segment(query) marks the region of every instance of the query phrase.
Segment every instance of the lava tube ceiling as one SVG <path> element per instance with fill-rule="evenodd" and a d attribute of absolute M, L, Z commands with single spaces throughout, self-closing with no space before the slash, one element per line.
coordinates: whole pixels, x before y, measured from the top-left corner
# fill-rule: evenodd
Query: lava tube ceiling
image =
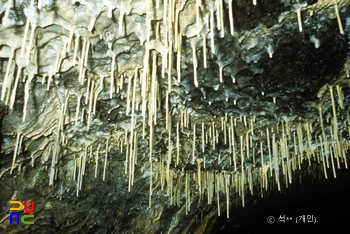
<path fill-rule="evenodd" d="M 253 233 L 264 228 L 271 230 L 291 228 L 315 229 L 333 225 L 337 228 L 344 219 L 332 208 L 347 209 L 346 197 L 349 178 L 350 113 L 350 0 L 251 0 L 89 0 L 73 1 L 35 0 L 0 1 L 0 143 L 0 233 L 217 233 L 231 231 L 238 233 Z M 14 201 L 25 203 L 23 211 L 15 205 Z M 32 213 L 28 212 L 27 201 L 31 201 Z M 13 215 L 13 209 L 18 210 L 17 217 Z"/>

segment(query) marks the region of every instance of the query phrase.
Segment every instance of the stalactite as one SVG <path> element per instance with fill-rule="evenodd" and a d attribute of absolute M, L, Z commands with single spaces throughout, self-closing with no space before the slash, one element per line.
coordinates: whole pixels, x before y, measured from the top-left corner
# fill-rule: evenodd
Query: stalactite
<path fill-rule="evenodd" d="M 192 164 L 194 164 L 195 155 L 196 151 L 196 123 L 194 123 L 193 128 L 193 145 L 192 149 L 193 147 L 192 152 Z"/>
<path fill-rule="evenodd" d="M 172 126 L 171 119 L 171 115 L 169 119 L 168 136 L 168 156 L 167 160 L 166 177 L 168 184 L 169 182 L 170 169 L 171 159 L 172 146 L 171 143 L 171 130 Z M 169 195 L 169 190 L 168 193 Z M 169 186 L 168 187 L 169 189 Z"/>
<path fill-rule="evenodd" d="M 229 8 L 229 14 L 230 28 L 230 32 L 233 37 L 234 34 L 234 25 L 233 16 L 232 1 L 234 0 L 228 0 Z"/>
<path fill-rule="evenodd" d="M 179 44 L 177 54 L 177 80 L 179 84 L 181 81 L 181 38 L 178 40 L 180 41 Z M 180 38 L 181 37 L 180 33 L 179 36 Z"/>
<path fill-rule="evenodd" d="M 211 175 L 213 175 L 209 172 L 206 172 L 207 190 L 207 204 L 211 204 L 212 194 L 212 184 Z"/>
<path fill-rule="evenodd" d="M 21 134 L 19 131 L 17 134 L 15 148 L 13 155 L 13 159 L 10 173 L 11 175 L 12 173 L 13 172 L 16 159 L 17 156 L 19 151 L 20 151 L 19 142 L 20 136 L 21 138 Z"/>
<path fill-rule="evenodd" d="M 330 156 L 332 168 L 334 178 L 336 178 L 336 174 L 334 162 L 334 158 L 337 158 L 336 153 L 337 150 L 336 149 L 334 145 L 334 142 L 332 142 L 330 148 L 331 146 L 330 151 Z M 333 138 L 335 137 L 333 133 L 332 128 L 330 128 L 331 138 L 331 139 L 335 139 Z M 333 146 L 333 150 L 332 148 Z"/>
<path fill-rule="evenodd" d="M 13 5 L 13 1 L 15 0 L 10 0 L 7 2 L 7 6 L 4 16 L 2 20 L 2 24 L 5 25 L 7 25 L 7 21 L 9 14 L 10 9 Z M 40 0 L 39 1 L 40 3 Z"/>
<path fill-rule="evenodd" d="M 215 189 L 217 196 L 217 204 L 218 216 L 220 216 L 220 201 L 219 186 L 219 175 L 217 174 L 215 174 Z"/>
<path fill-rule="evenodd" d="M 201 195 L 201 165 L 202 159 L 197 159 L 197 183 L 199 188 L 199 192 Z"/>
<path fill-rule="evenodd" d="M 27 112 L 27 108 L 29 97 L 29 85 L 34 76 L 33 75 L 29 75 L 27 79 L 25 84 L 24 101 L 23 113 L 23 117 L 22 121 L 25 122 Z"/>
<path fill-rule="evenodd" d="M 227 143 L 227 138 L 226 123 L 226 119 L 225 121 L 223 117 L 222 119 L 223 125 L 222 131 L 223 129 L 224 137 L 224 145 L 228 144 Z"/>
<path fill-rule="evenodd" d="M 124 17 L 125 11 L 124 13 L 121 9 L 120 11 L 119 20 L 119 25 L 118 32 L 121 36 L 123 33 L 123 25 Z"/>
<path fill-rule="evenodd" d="M 176 167 L 179 163 L 180 149 L 180 135 L 179 130 L 180 132 L 180 127 L 179 122 L 177 122 L 176 129 L 176 153 L 177 151 L 176 158 Z"/>
<path fill-rule="evenodd" d="M 80 104 L 82 96 L 82 94 L 80 93 L 75 94 L 77 95 L 77 105 L 76 110 L 75 125 L 79 124 L 78 123 L 79 116 L 80 106 L 82 104 Z"/>
<path fill-rule="evenodd" d="M 340 85 L 336 85 L 336 88 L 338 96 L 338 103 L 341 109 L 344 109 L 344 94 L 342 90 L 342 86 L 341 88 Z"/>
<path fill-rule="evenodd" d="M 67 44 L 66 51 L 67 53 L 70 52 L 72 40 L 73 40 L 73 37 L 76 26 L 72 26 L 71 24 L 69 34 L 69 38 Z"/>
<path fill-rule="evenodd" d="M 218 5 L 219 3 L 218 7 L 219 5 L 218 9 L 220 17 L 220 28 L 218 26 L 219 31 L 220 30 L 221 34 L 221 38 L 225 37 L 224 36 L 225 31 L 224 27 L 224 23 L 223 14 L 224 13 L 223 8 L 223 0 L 217 0 L 219 1 Z"/>
<path fill-rule="evenodd" d="M 221 83 L 223 83 L 223 67 L 220 66 L 219 69 L 220 84 Z"/>
<path fill-rule="evenodd" d="M 147 1 L 146 23 L 147 33 L 145 45 L 145 53 L 143 62 L 143 66 L 142 83 L 141 95 L 142 97 L 142 110 L 143 122 L 145 125 L 146 111 L 146 97 L 147 83 L 148 65 L 149 59 L 149 55 L 150 49 L 149 49 L 151 25 L 150 12 L 150 8 L 151 4 L 150 1 Z M 144 126 L 143 129 L 143 138 L 145 137 L 144 130 Z M 165 22 L 164 20 L 164 24 L 165 26 Z"/>
<path fill-rule="evenodd" d="M 129 164 L 128 169 L 129 167 L 129 171 L 128 178 L 129 176 L 128 185 L 128 191 L 129 193 L 131 188 L 132 172 L 132 163 L 133 159 L 132 161 L 133 155 L 133 148 L 132 139 L 130 143 L 129 141 L 129 147 L 126 154 L 126 157 L 129 157 L 128 161 L 126 161 L 126 167 L 128 163 Z M 130 135 L 130 138 L 133 139 L 133 135 Z"/>
<path fill-rule="evenodd" d="M 74 166 L 73 177 L 73 181 L 77 180 L 76 179 L 77 165 L 77 161 L 74 157 Z"/>
<path fill-rule="evenodd" d="M 212 121 L 212 129 L 211 127 L 212 131 L 212 140 L 213 150 L 215 150 L 215 146 L 216 140 L 215 142 L 216 138 L 216 134 L 215 125 L 214 121 Z"/>
<path fill-rule="evenodd" d="M 184 174 L 183 169 L 180 173 L 179 175 L 178 173 L 177 180 L 177 189 L 176 194 L 177 192 L 176 199 L 178 207 L 182 206 L 181 205 L 180 200 L 181 202 L 181 188 L 180 190 L 181 186 L 182 178 Z"/>
<path fill-rule="evenodd" d="M 98 144 L 97 150 L 95 156 L 95 178 L 97 178 L 98 163 L 99 157 L 99 153 L 101 145 L 102 144 Z"/>
<path fill-rule="evenodd" d="M 28 66 L 31 52 L 32 43 L 35 36 L 36 25 L 33 22 L 32 25 L 31 30 L 29 43 L 28 50 L 25 62 L 25 65 Z"/>
<path fill-rule="evenodd" d="M 86 38 L 83 38 L 83 46 L 81 52 L 81 56 L 79 60 L 79 77 L 78 79 L 81 84 L 83 84 L 84 80 L 83 77 L 84 79 L 84 71 L 83 73 L 84 65 L 86 48 L 87 41 Z"/>
<path fill-rule="evenodd" d="M 301 33 L 303 30 L 303 28 L 301 14 L 301 9 L 299 6 L 296 10 L 298 20 L 299 30 Z"/>
<path fill-rule="evenodd" d="M 194 85 L 197 87 L 198 87 L 197 70 L 197 63 L 196 46 L 196 41 L 194 40 L 192 40 L 191 43 L 192 52 L 193 64 L 194 81 Z"/>
<path fill-rule="evenodd" d="M 107 13 L 107 17 L 110 18 L 112 18 L 113 14 L 113 10 L 115 10 L 111 7 L 107 7 L 109 8 Z"/>
<path fill-rule="evenodd" d="M 185 174 L 185 198 L 186 200 L 185 205 L 186 215 L 188 214 L 189 210 L 189 178 L 188 180 L 189 175 L 186 171 Z"/>
<path fill-rule="evenodd" d="M 114 82 L 114 74 L 115 60 L 115 56 L 112 56 L 111 69 L 111 76 L 110 91 L 110 98 L 111 100 L 113 96 Z"/>
<path fill-rule="evenodd" d="M 231 131 L 231 127 L 228 127 L 228 136 L 229 140 L 228 138 L 229 146 L 229 153 L 231 156 L 232 150 L 232 140 Z M 230 165 L 232 165 L 232 159 L 230 156 Z"/>
<path fill-rule="evenodd" d="M 131 99 L 130 94 L 131 90 L 132 78 L 129 78 L 128 81 L 127 95 L 125 96 L 127 96 L 126 105 L 126 115 L 128 116 L 130 113 L 130 108 L 131 108 L 130 106 L 131 102 L 130 104 L 131 100 L 129 99 Z"/>
<path fill-rule="evenodd" d="M 63 115 L 65 116 L 67 114 L 67 110 L 69 103 L 69 90 L 66 90 L 65 93 L 65 99 L 64 108 Z"/>
<path fill-rule="evenodd" d="M 266 132 L 267 144 L 269 156 L 269 160 L 270 172 L 270 176 L 272 176 L 272 163 L 271 154 L 270 143 L 269 130 L 270 129 L 266 128 Z"/>
<path fill-rule="evenodd" d="M 165 76 L 165 69 L 169 68 L 168 67 L 168 53 L 170 52 L 168 46 L 168 35 L 169 37 L 168 29 L 165 29 L 164 41 L 165 43 L 163 50 L 162 57 L 162 70 L 161 75 L 163 79 Z"/>
<path fill-rule="evenodd" d="M 167 54 L 169 54 L 168 65 L 168 92 L 171 93 L 172 91 L 172 72 L 173 64 L 172 66 L 173 58 L 173 51 L 171 50 L 173 50 L 172 46 L 173 48 L 172 40 L 169 40 L 169 50 L 168 48 L 169 53 Z"/>
<path fill-rule="evenodd" d="M 107 165 L 108 155 L 108 149 L 109 139 L 107 139 L 106 142 L 105 157 L 104 163 L 103 176 L 103 181 L 105 181 L 105 177 Z"/>
<path fill-rule="evenodd" d="M 25 30 L 23 36 L 22 45 L 20 55 L 22 57 L 24 55 L 25 45 L 27 38 L 27 36 L 29 28 L 30 23 L 32 16 L 32 11 L 34 3 L 34 0 L 31 0 L 28 14 L 26 20 Z"/>
<path fill-rule="evenodd" d="M 138 144 L 137 145 L 138 139 L 138 135 L 136 131 L 134 134 L 134 142 L 133 144 L 134 146 L 132 158 L 132 165 L 131 182 L 131 186 L 133 186 L 134 182 L 135 168 L 136 163 L 137 165 L 137 157 L 136 159 L 137 154 L 137 150 Z"/>
<path fill-rule="evenodd" d="M 150 126 L 150 122 L 154 121 L 154 125 L 156 125 L 157 117 L 157 106 L 156 102 L 158 98 L 157 95 L 157 62 L 156 64 L 157 58 L 157 54 L 154 50 L 153 52 L 152 61 L 152 73 L 150 87 L 151 87 L 150 91 L 149 100 L 149 124 Z"/>
<path fill-rule="evenodd" d="M 200 0 L 196 0 L 196 4 L 195 8 L 196 14 L 196 21 L 197 33 L 197 37 L 201 36 L 200 35 L 201 28 L 200 15 Z"/>
<path fill-rule="evenodd" d="M 87 151 L 87 146 L 85 146 L 85 150 L 83 154 L 82 155 L 82 162 L 81 175 L 79 187 L 79 189 L 80 191 L 82 187 L 83 177 L 84 173 L 85 174 L 86 159 Z"/>
<path fill-rule="evenodd" d="M 204 127 L 204 122 L 202 122 L 202 151 L 204 154 L 205 150 L 205 138 L 204 140 L 205 136 Z"/>
<path fill-rule="evenodd" d="M 207 48 L 206 43 L 206 34 L 205 32 L 202 36 L 203 52 L 203 62 L 204 68 L 207 68 L 207 50 L 206 46 Z"/>
<path fill-rule="evenodd" d="M 243 137 L 241 134 L 240 139 L 240 146 L 241 162 L 241 174 L 245 173 L 244 172 L 244 157 L 243 148 L 244 146 Z"/>
<path fill-rule="evenodd" d="M 309 166 L 311 166 L 311 165 L 310 152 L 313 157 L 314 155 L 313 149 L 312 147 L 312 143 L 311 134 L 312 130 L 309 123 L 307 123 L 303 126 L 306 126 L 307 138 L 309 144 L 308 147 L 307 153 L 309 162 Z"/>
<path fill-rule="evenodd" d="M 53 185 L 55 171 L 55 167 L 56 155 L 57 157 L 56 152 L 57 148 L 58 147 L 54 146 L 53 145 L 54 149 L 52 153 L 52 157 L 50 169 L 50 172 L 49 185 Z M 78 185 L 77 190 L 79 187 Z"/>
<path fill-rule="evenodd" d="M 11 83 L 9 83 L 10 77 L 9 79 L 9 75 L 12 63 L 12 58 L 13 60 L 15 50 L 13 49 L 11 49 L 10 57 L 9 58 L 7 63 L 7 67 L 3 82 L 2 86 L 1 101 L 4 101 L 5 96 L 7 89 L 10 89 Z"/>
<path fill-rule="evenodd" d="M 73 64 L 71 65 L 75 66 L 76 62 L 76 59 L 78 51 L 80 35 L 77 33 L 75 36 L 75 43 L 74 48 L 73 61 L 72 59 Z"/>
<path fill-rule="evenodd" d="M 249 134 L 247 131 L 245 140 L 246 144 L 246 153 L 248 160 L 250 157 L 249 142 Z"/>
<path fill-rule="evenodd" d="M 230 176 L 229 174 L 228 174 L 226 175 L 225 176 L 225 186 L 226 200 L 227 216 L 228 220 L 230 216 L 229 212 L 230 202 L 229 186 Z"/>
<path fill-rule="evenodd" d="M 82 156 L 80 155 L 79 157 L 79 161 L 78 166 L 79 164 L 78 178 L 77 183 L 76 196 L 79 197 L 79 188 L 81 176 L 81 165 L 82 161 L 81 163 Z"/>
<path fill-rule="evenodd" d="M 94 82 L 96 81 L 92 80 L 90 95 L 89 105 L 88 114 L 87 128 L 90 129 L 91 120 L 92 106 L 94 95 Z"/>
<path fill-rule="evenodd" d="M 330 92 L 332 104 L 333 114 L 333 130 L 334 136 L 332 137 L 335 146 L 334 147 L 334 152 L 336 156 L 338 167 L 339 169 L 339 157 L 336 155 L 342 155 L 341 144 L 342 144 L 339 140 L 338 126 L 337 113 L 336 114 L 335 101 L 333 95 L 333 90 L 331 85 L 330 87 Z M 331 127 L 331 131 L 332 133 L 332 129 Z M 340 96 L 342 96 L 341 93 Z M 341 98 L 343 97 L 338 97 Z"/>
<path fill-rule="evenodd" d="M 248 167 L 247 170 L 248 177 L 249 189 L 251 193 L 251 195 L 255 195 L 253 193 L 253 187 L 252 174 L 252 170 L 251 172 L 252 168 L 250 167 Z"/>
<path fill-rule="evenodd" d="M 214 6 L 212 3 L 212 6 L 210 8 L 210 25 L 211 41 L 211 47 L 212 55 L 216 54 L 215 53 L 215 49 L 214 34 L 214 8 L 213 10 Z"/>
<path fill-rule="evenodd" d="M 275 174 L 276 183 L 278 187 L 278 191 L 281 191 L 279 176 L 279 167 L 278 162 L 279 164 L 279 159 L 278 157 L 279 153 L 277 148 L 276 137 L 275 133 L 273 133 L 272 136 L 272 144 L 273 158 L 274 162 Z"/>
<path fill-rule="evenodd" d="M 19 77 L 21 73 L 22 69 L 22 68 L 20 65 L 17 69 L 17 72 L 13 88 L 11 95 L 10 108 L 11 111 L 13 108 L 13 106 L 15 102 L 17 87 L 19 81 Z"/>
<path fill-rule="evenodd" d="M 264 142 L 260 141 L 260 150 L 261 164 L 262 169 L 264 166 L 264 162 L 263 155 L 264 157 L 263 148 L 263 143 Z M 262 188 L 264 185 L 263 183 Z"/>
<path fill-rule="evenodd" d="M 89 52 L 90 46 L 90 42 L 88 39 L 86 42 L 86 49 L 84 55 L 84 70 L 87 65 Z"/>
<path fill-rule="evenodd" d="M 150 180 L 149 195 L 149 208 L 151 207 L 152 203 L 152 192 L 153 190 L 152 191 L 153 180 L 152 182 L 153 175 L 152 162 L 150 165 Z"/>
<path fill-rule="evenodd" d="M 89 102 L 89 98 L 90 94 L 89 96 L 91 81 L 91 77 L 88 77 L 86 90 L 85 99 L 85 104 L 87 105 Z"/>
<path fill-rule="evenodd" d="M 235 138 L 234 127 L 233 122 L 233 118 L 231 115 L 230 123 L 231 121 L 231 125 L 232 131 L 231 129 L 232 133 L 231 131 L 232 139 L 232 148 L 233 156 L 234 168 L 235 172 L 237 170 L 236 161 L 236 155 L 235 142 Z"/>
<path fill-rule="evenodd" d="M 339 30 L 340 34 L 344 34 L 344 30 L 342 24 L 341 17 L 340 17 L 338 5 L 337 0 L 334 0 L 334 6 L 335 12 L 337 19 Z"/>

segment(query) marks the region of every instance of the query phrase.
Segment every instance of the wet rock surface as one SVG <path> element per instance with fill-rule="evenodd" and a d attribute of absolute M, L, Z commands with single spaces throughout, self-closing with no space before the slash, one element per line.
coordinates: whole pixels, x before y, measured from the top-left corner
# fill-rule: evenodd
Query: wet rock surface
<path fill-rule="evenodd" d="M 349 131 L 350 10 L 348 1 L 205 1 L 58 1 L 9 1 L 0 3 L 1 21 L 0 31 L 1 133 L 0 176 L 0 233 L 205 233 L 230 230 L 232 225 L 247 225 L 242 222 L 231 222 L 233 216 L 247 217 L 234 208 L 255 212 L 253 199 L 279 191 L 288 191 L 294 184 L 311 177 L 320 180 L 336 177 L 338 170 L 346 168 L 348 163 Z M 9 225 L 9 200 L 35 200 L 35 225 Z M 218 216 L 227 218 L 228 222 L 216 221 Z"/>

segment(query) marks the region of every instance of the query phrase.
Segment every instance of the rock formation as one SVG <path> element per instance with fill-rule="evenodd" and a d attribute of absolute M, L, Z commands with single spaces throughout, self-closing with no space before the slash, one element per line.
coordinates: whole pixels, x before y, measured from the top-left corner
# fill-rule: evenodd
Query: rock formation
<path fill-rule="evenodd" d="M 17 233 L 64 233 L 201 233 L 213 229 L 211 221 L 218 216 L 233 217 L 232 207 L 243 207 L 254 194 L 265 197 L 272 191 L 283 191 L 301 178 L 313 177 L 317 180 L 337 177 L 337 171 L 348 167 L 348 152 L 350 136 L 350 78 L 350 2 L 346 0 L 282 0 L 278 1 L 206 0 L 143 0 L 19 1 L 8 0 L 0 2 L 0 92 L 1 144 L 0 167 L 0 232 Z M 35 225 L 9 225 L 9 200 L 35 200 Z"/>

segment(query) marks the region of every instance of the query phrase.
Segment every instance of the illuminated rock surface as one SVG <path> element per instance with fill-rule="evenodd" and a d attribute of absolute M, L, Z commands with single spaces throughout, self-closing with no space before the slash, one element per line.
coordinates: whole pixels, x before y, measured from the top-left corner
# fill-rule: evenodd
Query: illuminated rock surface
<path fill-rule="evenodd" d="M 348 151 L 350 140 L 350 78 L 350 1 L 344 1 L 183 1 L 64 1 L 1 1 L 0 51 L 1 131 L 0 179 L 0 233 L 64 233 L 215 233 L 247 227 L 248 214 L 264 209 L 260 204 L 297 188 L 300 182 L 326 184 L 340 173 L 340 181 L 347 181 Z M 9 200 L 35 200 L 35 225 L 9 225 Z M 343 191 L 339 182 L 332 190 Z M 265 222 L 268 213 L 260 215 Z M 276 217 L 279 211 L 271 211 Z"/>

